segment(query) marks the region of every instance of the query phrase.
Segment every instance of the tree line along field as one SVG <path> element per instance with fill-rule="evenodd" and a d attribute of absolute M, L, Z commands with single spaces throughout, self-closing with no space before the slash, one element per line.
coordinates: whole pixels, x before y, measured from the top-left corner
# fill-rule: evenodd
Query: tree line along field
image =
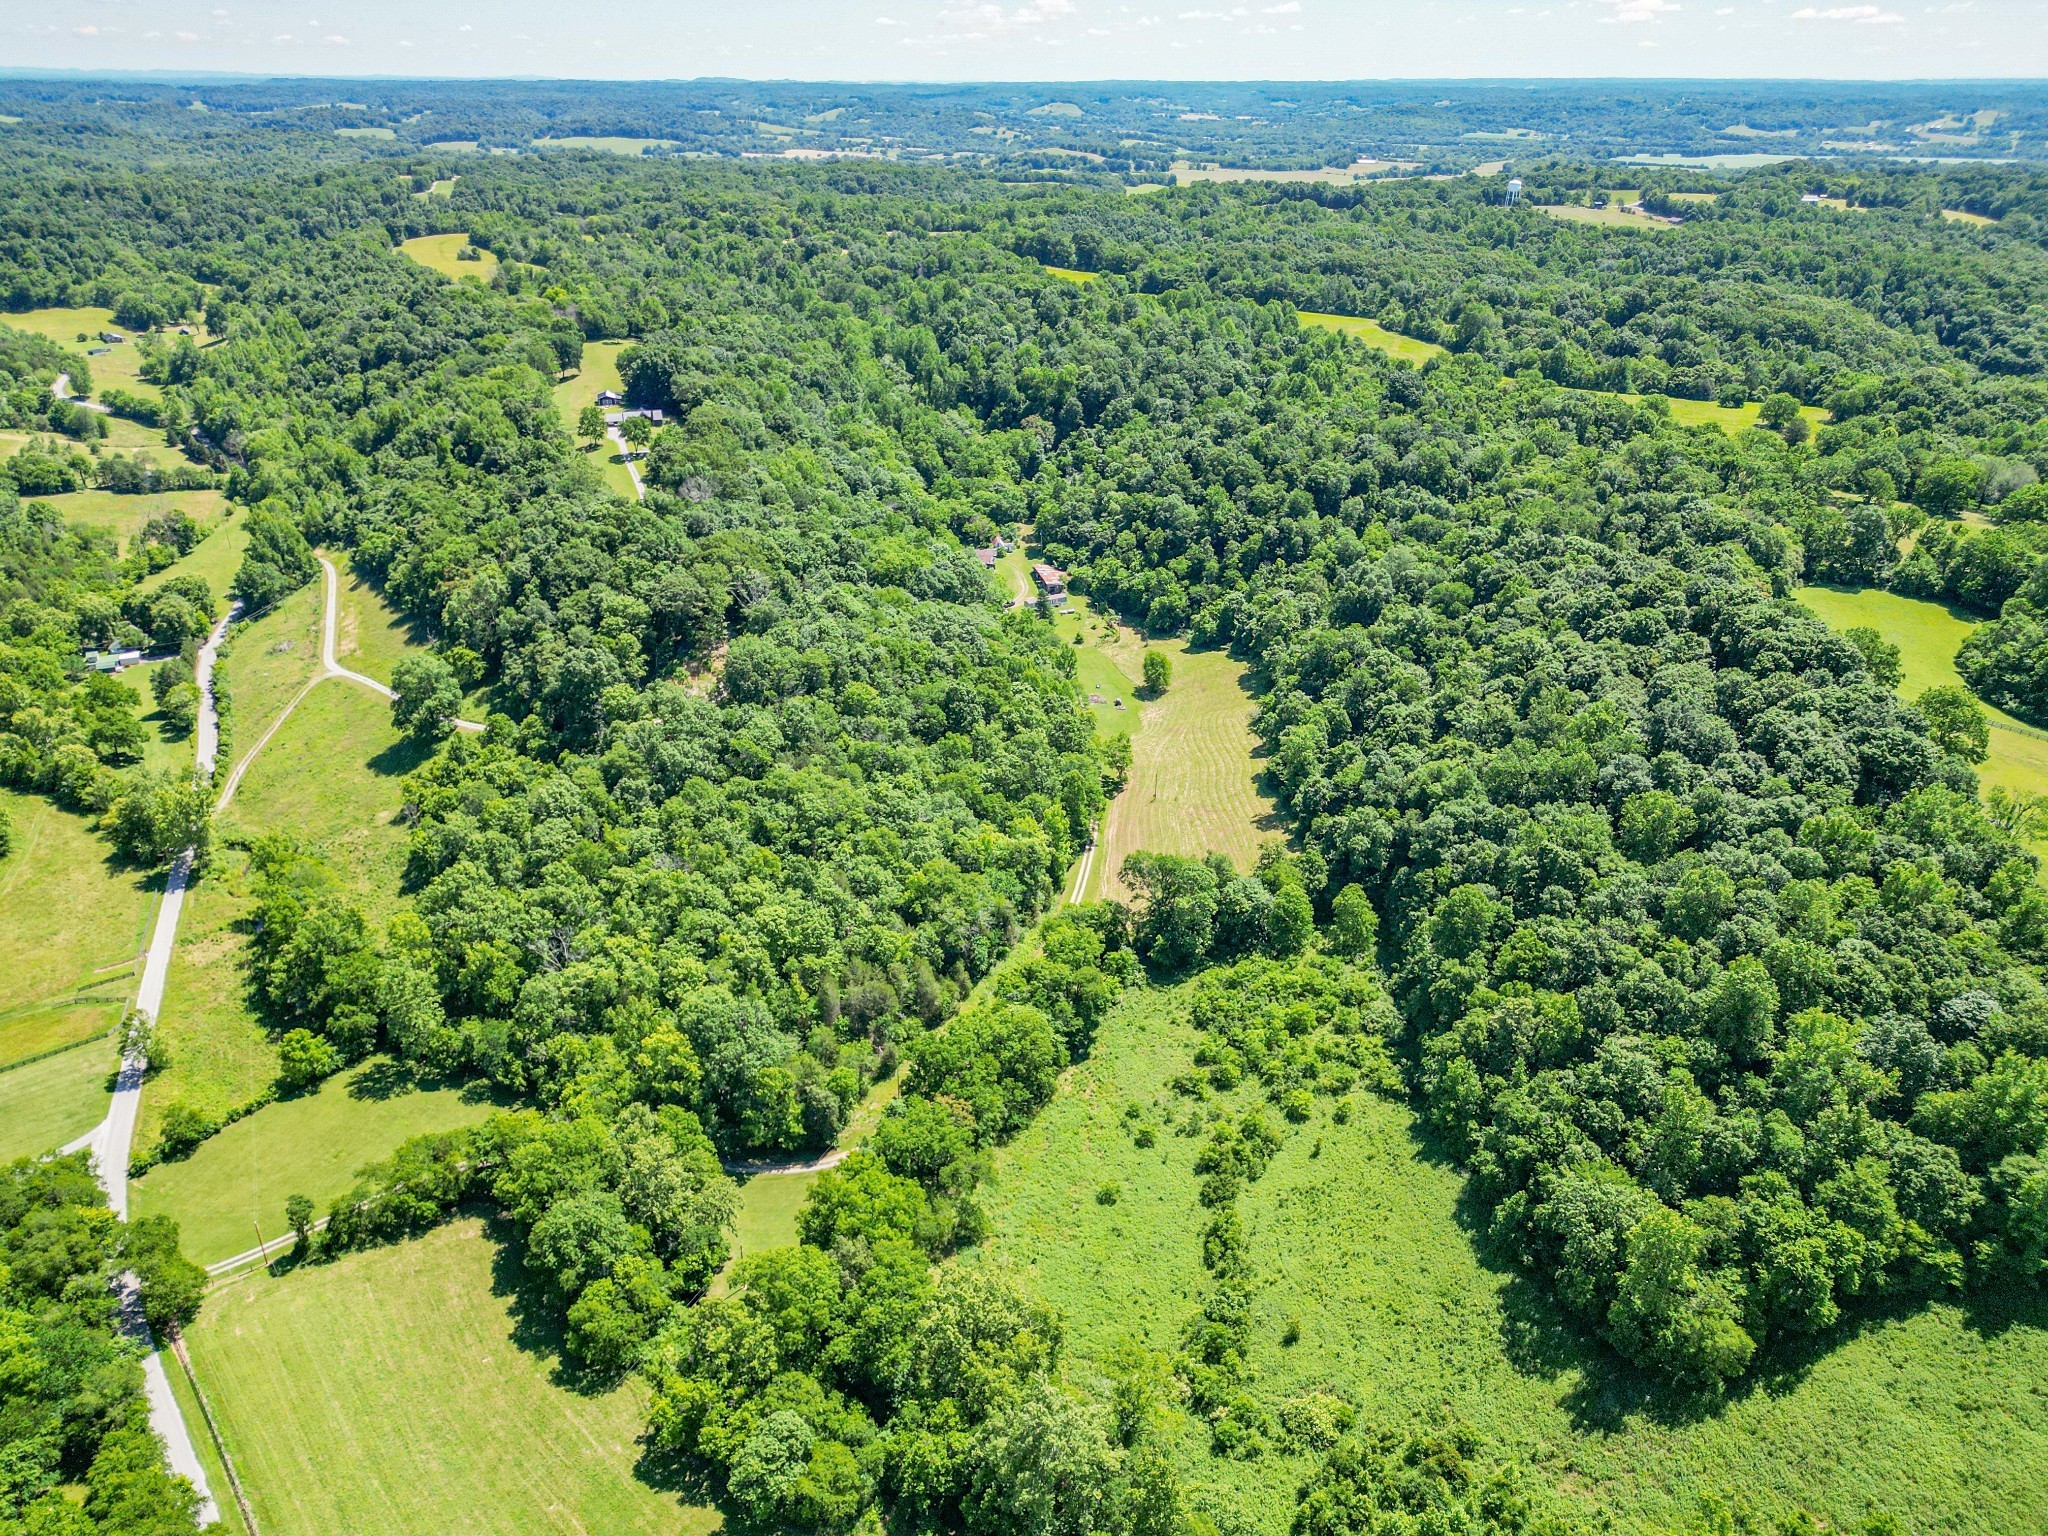
<path fill-rule="evenodd" d="M 1709 1494 L 1760 1513 L 1804 1510 L 1845 1528 L 1880 1507 L 1914 1530 L 2002 1536 L 2048 1518 L 2048 1437 L 2039 1402 L 2048 1362 L 2048 1305 L 2033 1291 L 1870 1318 L 1831 1337 L 1715 1410 L 1677 1408 L 1582 1335 L 1486 1246 L 1456 1172 L 1402 1104 L 1358 1093 L 1343 1125 L 1324 1112 L 1289 1128 L 1274 1164 L 1240 1201 L 1254 1263 L 1251 1380 L 1269 1405 L 1316 1390 L 1343 1394 L 1369 1423 L 1454 1418 L 1539 1468 L 1547 1505 L 1649 1536 L 1690 1528 Z M 1173 1352 L 1206 1291 L 1195 1140 L 1172 1128 L 1261 1102 L 1258 1091 L 1193 1102 L 1172 1091 L 1202 1037 L 1184 1023 L 1181 988 L 1128 996 L 1037 1123 L 1001 1154 L 988 1199 L 992 1236 L 968 1261 L 1003 1270 L 1062 1309 L 1077 1376 L 1109 1372 L 1122 1345 Z M 1176 1414 L 1169 1434 L 1195 1506 L 1229 1529 L 1281 1536 L 1313 1457 L 1269 1454 L 1247 1462 L 1210 1454 L 1208 1424 Z M 1161 1130 L 1153 1147 L 1135 1145 L 1131 1107 Z M 1118 1188 L 1114 1205 L 1097 1202 L 1105 1184 Z"/>
<path fill-rule="evenodd" d="M 1974 622 L 1939 603 L 1875 589 L 1852 591 L 1826 587 L 1799 588 L 1797 597 L 1837 631 L 1859 626 L 1872 627 L 1887 641 L 1899 647 L 1902 672 L 1901 695 L 1910 699 L 1931 688 L 1966 686 L 1955 668 L 1955 657 Z M 1978 770 L 1981 784 L 2027 794 L 2048 794 L 2048 735 L 1988 705 L 1989 754 Z"/>

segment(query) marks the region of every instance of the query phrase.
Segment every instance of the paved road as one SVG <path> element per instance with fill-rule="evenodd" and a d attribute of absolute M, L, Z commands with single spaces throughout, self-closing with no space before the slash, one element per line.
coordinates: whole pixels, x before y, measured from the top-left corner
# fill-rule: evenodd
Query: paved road
<path fill-rule="evenodd" d="M 164 1442 L 171 1471 L 188 1479 L 201 1497 L 199 1517 L 203 1525 L 218 1521 L 218 1507 L 142 1311 L 138 1278 L 126 1271 L 115 1282 L 122 1330 L 145 1350 L 145 1386 L 152 1428 Z M 115 1213 L 125 1219 L 129 1210 L 127 1173 L 147 1062 L 142 1050 L 124 1056 L 106 1118 L 96 1129 L 64 1150 L 90 1147 L 99 1180 Z M 195 850 L 187 849 L 174 861 L 158 911 L 135 1003 L 135 1009 L 153 1019 L 158 1017 Z M 231 608 L 200 647 L 195 673 L 202 697 L 195 743 L 198 771 L 211 774 L 218 745 L 218 723 L 211 684 L 217 651 L 236 610 Z"/>

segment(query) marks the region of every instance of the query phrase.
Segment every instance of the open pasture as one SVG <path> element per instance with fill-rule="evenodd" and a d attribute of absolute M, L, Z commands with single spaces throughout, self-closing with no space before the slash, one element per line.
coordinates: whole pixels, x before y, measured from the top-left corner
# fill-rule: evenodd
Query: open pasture
<path fill-rule="evenodd" d="M 39 498 L 58 510 L 67 523 L 103 528 L 113 534 L 123 554 L 148 522 L 175 510 L 185 511 L 197 524 L 209 529 L 219 520 L 225 498 L 219 490 L 184 491 L 142 495 L 118 494 L 96 488 Z"/>
<path fill-rule="evenodd" d="M 265 1532 L 280 1536 L 409 1536 L 427 1530 L 452 1536 L 706 1536 L 718 1517 L 639 1475 L 646 1391 L 635 1377 L 616 1385 L 577 1381 L 561 1360 L 551 1309 L 518 1294 L 519 1266 L 473 1217 L 444 1225 L 417 1239 L 271 1275 L 260 1270 L 215 1292 L 187 1336 L 189 1351 Z"/>
<path fill-rule="evenodd" d="M 1332 329 L 1360 340 L 1389 356 L 1420 366 L 1435 357 L 1449 356 L 1448 351 L 1437 344 L 1406 336 L 1388 329 L 1372 319 L 1304 311 L 1297 316 L 1302 324 Z"/>
<path fill-rule="evenodd" d="M 327 1080 L 316 1091 L 269 1105 L 210 1138 L 184 1160 L 160 1165 L 130 1187 L 137 1215 L 169 1215 L 180 1222 L 183 1251 L 201 1265 L 216 1263 L 253 1247 L 259 1230 L 266 1242 L 286 1232 L 284 1202 L 291 1194 L 306 1194 L 321 1212 L 352 1187 L 357 1168 L 388 1155 L 407 1137 L 480 1121 L 496 1107 L 489 1096 L 454 1085 L 419 1081 L 403 1066 L 383 1058 L 373 1058 Z"/>
<path fill-rule="evenodd" d="M 106 1114 L 110 1096 L 110 1078 L 118 1059 L 113 1039 L 89 1040 L 61 1053 L 0 1070 L 0 1163 L 48 1153 L 92 1129 Z"/>
<path fill-rule="evenodd" d="M 472 279 L 488 284 L 497 270 L 498 258 L 490 251 L 471 247 L 467 233 L 424 235 L 403 242 L 397 248 L 400 253 L 423 266 L 452 279 Z M 465 261 L 458 254 L 466 249 L 475 249 L 478 259 Z"/>

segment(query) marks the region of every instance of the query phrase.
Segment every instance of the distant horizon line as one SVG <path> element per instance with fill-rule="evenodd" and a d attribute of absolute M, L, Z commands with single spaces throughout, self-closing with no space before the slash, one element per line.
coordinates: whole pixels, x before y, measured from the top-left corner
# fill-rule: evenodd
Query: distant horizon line
<path fill-rule="evenodd" d="M 1962 75 L 1878 77 L 1814 75 L 1403 75 L 1314 78 L 1185 76 L 905 77 L 863 78 L 789 75 L 595 76 L 532 74 L 493 74 L 127 69 L 0 65 L 0 80 L 110 80 L 167 83 L 298 81 L 423 84 L 484 82 L 649 85 L 764 85 L 876 87 L 1219 86 L 1267 86 L 1288 88 L 1379 85 L 1544 87 L 1570 85 L 1773 85 L 1898 87 L 1931 86 L 2048 87 L 2048 75 Z"/>

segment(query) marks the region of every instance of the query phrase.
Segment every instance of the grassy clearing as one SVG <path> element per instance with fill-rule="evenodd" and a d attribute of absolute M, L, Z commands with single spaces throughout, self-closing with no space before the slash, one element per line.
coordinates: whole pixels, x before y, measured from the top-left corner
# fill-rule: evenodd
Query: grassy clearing
<path fill-rule="evenodd" d="M 405 241 L 397 248 L 400 253 L 426 267 L 452 279 L 473 279 L 488 285 L 498 266 L 497 256 L 486 250 L 477 249 L 479 260 L 462 260 L 457 253 L 471 247 L 467 233 L 452 233 L 418 237 Z"/>
<path fill-rule="evenodd" d="M 112 1039 L 88 1042 L 68 1051 L 0 1072 L 0 1162 L 47 1153 L 92 1129 L 106 1115 L 110 1094 L 109 1078 L 117 1062 Z"/>
<path fill-rule="evenodd" d="M 1294 170 L 1262 170 L 1215 166 L 1195 166 L 1192 162 L 1176 161 L 1171 167 L 1174 184 L 1266 182 L 1352 185 L 1391 169 L 1410 170 L 1416 168 L 1418 162 L 1360 159 L 1349 166 Z"/>
<path fill-rule="evenodd" d="M 31 1018 L 82 1007 L 97 1021 L 125 1005 L 160 886 L 157 876 L 118 864 L 86 819 L 63 810 L 45 798 L 0 790 L 0 808 L 15 828 L 14 848 L 0 864 L 0 1040 L 6 1040 L 8 1021 L 20 1021 L 21 1055 L 57 1042 L 28 1044 L 66 1026 L 54 1021 L 31 1023 Z M 71 1026 L 93 1034 L 91 1026 Z"/>
<path fill-rule="evenodd" d="M 336 135 L 348 138 L 379 140 L 395 140 L 395 130 L 382 126 L 370 126 L 368 127 L 341 127 L 333 130 Z"/>
<path fill-rule="evenodd" d="M 389 685 L 396 662 L 406 655 L 424 653 L 429 642 L 416 624 L 393 608 L 369 577 L 349 564 L 345 555 L 330 554 L 340 574 L 335 648 L 337 661 L 343 666 Z"/>
<path fill-rule="evenodd" d="M 107 529 L 114 535 L 124 554 L 130 542 L 151 519 L 182 509 L 204 528 L 213 525 L 219 518 L 224 498 L 218 490 L 188 491 L 148 495 L 128 495 L 93 489 L 39 498 L 58 510 L 67 523 Z"/>
<path fill-rule="evenodd" d="M 407 833 L 397 823 L 400 779 L 423 761 L 427 751 L 398 735 L 391 723 L 389 702 L 361 686 L 330 677 L 309 692 L 247 772 L 223 819 L 222 834 L 237 841 L 280 830 L 330 861 L 354 900 L 376 923 L 397 905 Z"/>
<path fill-rule="evenodd" d="M 1598 208 L 1569 204 L 1559 205 L 1539 205 L 1540 211 L 1558 220 L 1616 228 L 1639 230 L 1670 230 L 1676 226 L 1653 215 L 1631 212 L 1621 206 Z"/>
<path fill-rule="evenodd" d="M 194 575 L 206 581 L 216 600 L 217 610 L 224 613 L 228 603 L 227 592 L 238 570 L 248 542 L 246 523 L 237 519 L 218 524 L 181 560 L 140 582 L 141 590 L 152 591 L 177 576 Z"/>
<path fill-rule="evenodd" d="M 1900 647 L 1903 677 L 1899 693 L 1909 699 L 1935 686 L 1965 686 L 1953 663 L 1961 644 L 1976 625 L 1947 606 L 1874 589 L 1854 591 L 1820 587 L 1800 588 L 1795 595 L 1829 625 L 1838 630 L 1861 625 L 1876 629 L 1886 640 Z M 2034 793 L 2048 793 L 2048 736 L 2003 712 L 1985 705 L 1991 727 L 1989 757 L 1978 769 L 1981 785 Z M 2036 851 L 2048 852 L 2048 839 L 2034 843 Z"/>
<path fill-rule="evenodd" d="M 95 1000 L 69 1002 L 47 1007 L 34 1007 L 0 1015 L 0 1070 L 32 1057 L 38 1057 L 109 1034 L 123 1013 L 123 999 L 108 994 Z M 125 969 L 117 979 L 125 982 L 129 974 Z"/>
<path fill-rule="evenodd" d="M 704 1536 L 718 1519 L 637 1477 L 645 1392 L 635 1378 L 607 1391 L 581 1389 L 565 1375 L 546 1307 L 525 1305 L 512 1289 L 517 1266 L 474 1219 L 465 1218 L 416 1240 L 270 1276 L 261 1272 L 216 1292 L 187 1336 L 188 1347 L 265 1531 L 290 1536 L 346 1531 L 353 1536 L 405 1536 L 422 1531 L 471 1536 L 604 1532 L 609 1536 Z"/>
<path fill-rule="evenodd" d="M 275 1044 L 246 1001 L 245 938 L 239 927 L 252 907 L 239 855 L 229 848 L 216 852 L 213 870 L 187 894 L 159 1017 L 158 1034 L 172 1058 L 142 1097 L 135 1147 L 143 1152 L 156 1142 L 166 1108 L 179 1102 L 217 1116 L 250 1101 L 274 1082 L 279 1068 Z"/>
<path fill-rule="evenodd" d="M 1392 357 L 1407 361 L 1419 367 L 1432 358 L 1449 355 L 1447 349 L 1435 344 L 1393 332 L 1372 319 L 1302 311 L 1298 318 L 1302 324 L 1328 328 L 1356 338 Z"/>
<path fill-rule="evenodd" d="M 196 740 L 192 734 L 166 734 L 168 721 L 156 704 L 149 680 L 166 661 L 153 661 L 128 667 L 119 675 L 119 681 L 133 690 L 137 699 L 134 712 L 144 728 L 144 753 L 142 767 L 149 771 L 166 771 L 189 775 L 196 761 Z"/>
<path fill-rule="evenodd" d="M 434 197 L 447 198 L 451 197 L 458 177 L 451 177 L 432 180 L 428 187 L 413 195 L 422 198 Z"/>
<path fill-rule="evenodd" d="M 617 136 L 565 136 L 556 138 L 540 138 L 532 141 L 535 147 L 594 150 L 629 156 L 639 156 L 647 149 L 664 149 L 674 147 L 674 140 Z"/>
<path fill-rule="evenodd" d="M 476 1122 L 496 1108 L 491 1098 L 456 1085 L 421 1084 L 396 1063 L 377 1057 L 329 1080 L 315 1093 L 273 1104 L 220 1132 L 183 1161 L 161 1165 L 130 1187 L 137 1214 L 166 1214 L 179 1220 L 184 1251 L 198 1263 L 214 1263 L 252 1247 L 258 1227 L 268 1240 L 285 1232 L 284 1200 L 295 1192 L 309 1196 L 322 1211 L 351 1187 L 358 1167 L 387 1155 L 407 1137 Z"/>
<path fill-rule="evenodd" d="M 1042 269 L 1047 273 L 1063 281 L 1083 285 L 1095 282 L 1100 274 L 1045 264 Z"/>
<path fill-rule="evenodd" d="M 1079 900 L 1126 894 L 1117 877 L 1126 856 L 1140 850 L 1193 855 L 1223 852 L 1242 868 L 1249 867 L 1261 844 L 1283 835 L 1271 800 L 1257 784 L 1256 741 L 1249 727 L 1255 704 L 1242 666 L 1222 651 L 1190 652 L 1182 639 L 1152 642 L 1172 659 L 1173 679 L 1165 695 L 1142 703 L 1128 785 L 1106 813 L 1087 889 L 1076 893 Z"/>
<path fill-rule="evenodd" d="M 1941 209 L 1940 215 L 1943 220 L 1975 227 L 1987 227 L 1995 225 L 1998 221 L 1988 216 L 1962 210 Z"/>
<path fill-rule="evenodd" d="M 208 1430 L 200 1402 L 184 1367 L 173 1353 L 164 1357 L 166 1375 L 215 1498 L 220 1523 L 206 1529 L 214 1536 L 251 1536 L 232 1493 L 232 1488 Z"/>
<path fill-rule="evenodd" d="M 232 702 L 238 754 L 247 750 L 319 668 L 323 583 L 317 578 L 251 622 L 235 625 L 220 669 Z"/>
<path fill-rule="evenodd" d="M 1723 406 L 1714 402 L 1668 397 L 1672 420 L 1682 426 L 1716 425 L 1732 436 L 1756 425 L 1760 418 L 1762 402 L 1748 402 L 1739 406 Z M 1802 405 L 1798 410 L 1812 428 L 1817 429 L 1828 421 L 1827 411 L 1820 407 Z M 1624 397 L 1640 403 L 1641 395 L 1631 394 Z"/>
<path fill-rule="evenodd" d="M 616 340 L 586 343 L 580 369 L 556 383 L 553 393 L 555 407 L 565 427 L 573 433 L 582 408 L 596 403 L 598 392 L 624 388 L 618 365 L 618 355 L 631 341 Z M 608 439 L 590 450 L 607 488 L 630 501 L 637 498 L 629 469 Z"/>
<path fill-rule="evenodd" d="M 90 307 L 56 307 L 0 314 L 0 324 L 45 337 L 82 355 L 89 349 L 102 346 L 99 336 L 104 329 L 118 332 L 127 339 L 111 346 L 104 355 L 88 358 L 96 397 L 111 385 L 152 400 L 160 397 L 160 388 L 140 377 L 141 356 L 137 334 L 116 322 L 110 308 Z M 128 427 L 144 435 L 143 446 L 163 446 L 160 432 L 116 419 L 109 422 L 109 428 Z M 195 340 L 204 346 L 212 338 L 196 323 L 192 328 Z M 110 437 L 115 446 L 129 446 Z"/>
<path fill-rule="evenodd" d="M 1291 1131 L 1270 1172 L 1239 1201 L 1256 1267 L 1253 1392 L 1268 1406 L 1317 1387 L 1344 1392 L 1370 1421 L 1449 1412 L 1536 1467 L 1561 1500 L 1630 1534 L 1685 1528 L 1702 1493 L 1722 1489 L 1765 1509 L 1799 1505 L 1845 1525 L 1876 1504 L 1902 1515 L 1911 1529 L 1996 1536 L 2048 1523 L 2048 1418 L 2039 1413 L 2040 1382 L 2048 1377 L 2048 1302 L 2036 1295 L 2008 1306 L 1933 1307 L 1848 1328 L 1813 1357 L 1705 1416 L 1665 1410 L 1639 1394 L 1623 1370 L 1552 1314 L 1538 1291 L 1487 1259 L 1465 1224 L 1462 1177 L 1419 1142 L 1405 1106 L 1362 1098 L 1347 1126 L 1327 1116 Z M 1136 1148 L 1121 1116 L 1126 1103 L 1149 1106 L 1157 1124 L 1187 1113 L 1164 1085 L 1188 1064 L 1195 1035 L 1177 1017 L 1173 991 L 1132 995 L 1105 1021 L 1092 1055 L 1069 1074 L 1051 1107 L 1002 1155 L 987 1200 L 993 1235 L 972 1262 L 1001 1266 L 1066 1312 L 1071 1369 L 1085 1377 L 1110 1348 L 1130 1339 L 1170 1352 L 1204 1293 L 1194 1139 L 1164 1132 L 1153 1149 Z M 1278 1455 L 1247 1463 L 1210 1458 L 1203 1426 L 1183 1423 L 1170 1440 L 1200 1507 L 1223 1516 L 1226 1530 L 1284 1532 L 1306 1462 Z M 1121 1187 L 1116 1205 L 1097 1206 L 1093 1192 L 1106 1181 Z M 1300 1320 L 1300 1343 L 1281 1346 L 1286 1319 Z"/>
<path fill-rule="evenodd" d="M 1143 642 L 1109 614 L 1098 613 L 1084 597 L 1070 596 L 1063 602 L 1072 612 L 1056 611 L 1053 621 L 1060 640 L 1074 650 L 1077 666 L 1076 679 L 1101 737 L 1134 734 L 1140 723 L 1137 693 Z M 1030 570 L 1033 557 L 1020 546 L 999 559 L 995 573 L 1011 601 L 1028 606 L 1037 602 L 1038 592 Z"/>

